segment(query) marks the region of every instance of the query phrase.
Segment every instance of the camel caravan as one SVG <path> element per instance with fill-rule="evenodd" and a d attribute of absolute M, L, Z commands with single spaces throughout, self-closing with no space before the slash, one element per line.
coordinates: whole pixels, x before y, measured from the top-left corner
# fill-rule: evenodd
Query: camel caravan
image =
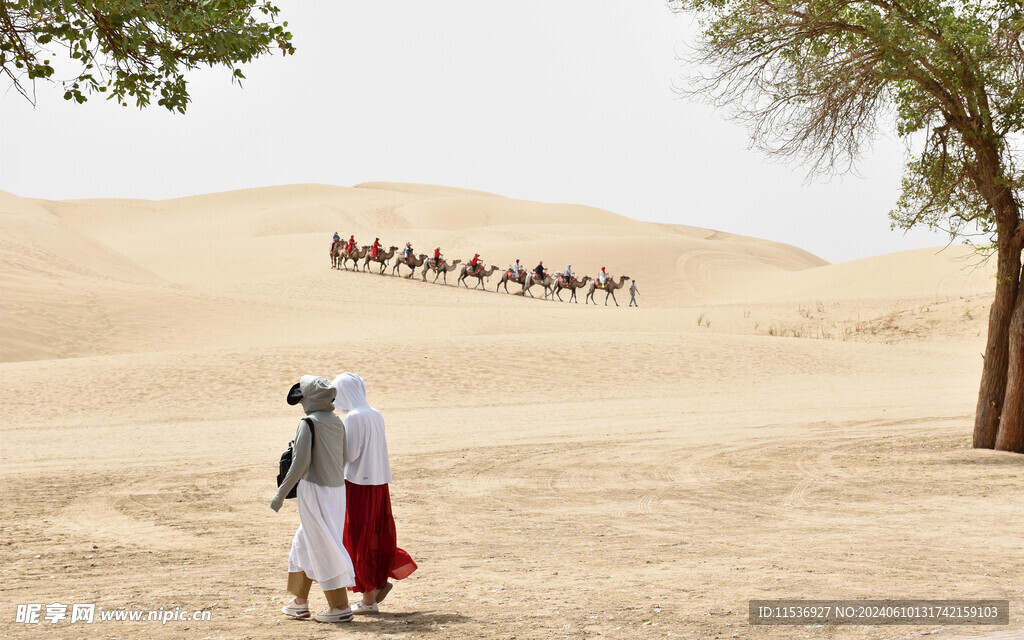
<path fill-rule="evenodd" d="M 597 303 L 595 296 L 598 292 L 605 292 L 604 305 L 608 305 L 609 298 L 619 307 L 614 291 L 625 287 L 630 278 L 624 275 L 615 280 L 602 266 L 597 278 L 587 275 L 580 277 L 572 271 L 571 263 L 564 271 L 548 272 L 542 261 L 531 271 L 517 261 L 502 271 L 495 265 L 486 265 L 477 254 L 465 264 L 460 258 L 449 262 L 441 252 L 440 247 L 435 248 L 433 257 L 423 253 L 416 254 L 408 241 L 402 251 L 392 245 L 385 251 L 378 237 L 372 245 L 358 245 L 352 235 L 347 242 L 336 233 L 329 249 L 332 269 L 348 270 L 350 260 L 354 271 L 369 271 L 371 262 L 377 267 L 378 275 L 383 275 L 391 262 L 391 276 L 402 276 L 402 266 L 408 270 L 407 279 L 412 279 L 419 269 L 422 281 L 426 282 L 428 273 L 433 272 L 433 284 L 441 277 L 443 285 L 447 285 L 447 274 L 459 272 L 455 286 L 462 285 L 469 289 L 467 282 L 471 277 L 477 279 L 472 289 L 486 290 L 484 281 L 497 273 L 501 274 L 494 290 L 517 295 L 536 297 L 532 291 L 536 287 L 543 291 L 543 298 L 578 303 L 577 290 L 588 286 L 584 304 Z M 508 291 L 509 282 L 521 286 L 519 291 Z M 568 300 L 562 298 L 562 291 L 569 291 Z"/>

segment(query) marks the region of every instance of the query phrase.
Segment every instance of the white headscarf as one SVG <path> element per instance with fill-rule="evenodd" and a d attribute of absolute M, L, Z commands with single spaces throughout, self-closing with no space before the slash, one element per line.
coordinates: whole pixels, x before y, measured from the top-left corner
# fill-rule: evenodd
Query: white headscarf
<path fill-rule="evenodd" d="M 337 376 L 331 384 L 338 391 L 333 404 L 338 410 L 348 412 L 343 420 L 346 433 L 346 460 L 345 479 L 353 483 L 363 485 L 377 485 L 388 484 L 393 481 L 390 467 L 383 416 L 378 410 L 370 406 L 367 400 L 364 380 L 357 374 L 346 372 Z"/>
<path fill-rule="evenodd" d="M 358 374 L 347 372 L 338 375 L 330 384 L 337 391 L 334 401 L 334 407 L 340 411 L 352 412 L 362 407 L 369 407 L 366 397 L 365 382 Z"/>

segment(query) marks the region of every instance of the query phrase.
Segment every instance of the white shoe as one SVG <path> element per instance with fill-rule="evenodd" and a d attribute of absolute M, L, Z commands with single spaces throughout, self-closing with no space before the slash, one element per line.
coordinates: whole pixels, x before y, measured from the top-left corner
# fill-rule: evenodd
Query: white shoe
<path fill-rule="evenodd" d="M 374 614 L 379 612 L 379 608 L 376 602 L 371 605 L 365 605 L 362 601 L 358 601 L 350 606 L 353 614 Z"/>
<path fill-rule="evenodd" d="M 346 607 L 345 609 L 333 608 L 327 611 L 321 612 L 315 615 L 314 619 L 318 622 L 331 623 L 338 623 L 351 622 L 353 618 L 351 607 Z"/>
<path fill-rule="evenodd" d="M 310 612 L 308 606 L 308 602 L 300 605 L 293 601 L 281 609 L 282 613 L 287 616 L 298 619 L 310 618 Z"/>

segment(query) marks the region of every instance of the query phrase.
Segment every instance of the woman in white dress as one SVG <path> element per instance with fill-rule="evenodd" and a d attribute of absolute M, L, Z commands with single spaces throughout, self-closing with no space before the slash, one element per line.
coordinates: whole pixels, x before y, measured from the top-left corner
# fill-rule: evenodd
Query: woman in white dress
<path fill-rule="evenodd" d="M 347 588 L 356 585 L 353 564 L 344 544 L 346 509 L 346 487 L 344 473 L 346 458 L 345 426 L 334 411 L 335 388 L 324 377 L 305 375 L 289 392 L 287 400 L 290 405 L 301 404 L 306 416 L 299 424 L 294 442 L 292 464 L 270 506 L 275 511 L 279 510 L 291 489 L 295 486 L 300 524 L 294 536 L 289 557 L 288 592 L 296 596 L 281 612 L 292 618 L 309 618 L 308 596 L 313 581 L 317 581 L 328 602 L 329 610 L 315 615 L 318 622 L 351 622 L 352 611 L 348 603 Z M 312 421 L 312 431 L 307 421 Z"/>

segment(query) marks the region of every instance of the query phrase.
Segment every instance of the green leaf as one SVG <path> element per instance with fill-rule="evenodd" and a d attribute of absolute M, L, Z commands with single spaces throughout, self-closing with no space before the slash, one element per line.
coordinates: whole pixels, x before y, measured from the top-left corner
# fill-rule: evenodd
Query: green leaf
<path fill-rule="evenodd" d="M 52 78 L 57 72 L 48 59 L 39 64 L 36 56 L 46 53 L 41 47 L 52 42 L 67 48 L 70 58 L 81 63 L 82 67 L 60 70 L 77 87 L 76 79 L 85 83 L 87 93 L 107 91 L 89 73 L 98 67 L 100 77 L 117 79 L 108 96 L 124 103 L 123 96 L 134 96 L 136 106 L 143 108 L 150 104 L 149 95 L 169 84 L 173 87 L 158 104 L 171 111 L 183 113 L 191 100 L 182 73 L 202 66 L 231 68 L 231 81 L 240 83 L 246 77 L 236 65 L 280 51 L 285 55 L 295 52 L 289 41 L 292 35 L 276 19 L 280 10 L 273 4 L 256 0 L 201 0 L 197 2 L 161 1 L 140 3 L 115 0 L 23 0 L 3 3 L 14 24 L 27 30 L 27 52 L 20 52 L 7 37 L 0 37 L 0 64 L 8 75 L 33 81 L 39 78 Z M 83 103 L 88 97 L 76 89 L 65 93 L 65 99 Z"/>

